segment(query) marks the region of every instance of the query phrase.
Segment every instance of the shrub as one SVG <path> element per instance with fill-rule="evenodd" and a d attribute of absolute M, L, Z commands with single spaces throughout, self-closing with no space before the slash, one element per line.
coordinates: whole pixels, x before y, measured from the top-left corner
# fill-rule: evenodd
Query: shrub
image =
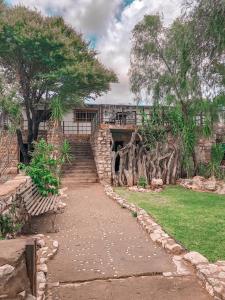
<path fill-rule="evenodd" d="M 144 190 L 147 186 L 147 181 L 146 177 L 142 176 L 141 176 L 138 181 L 138 186 L 144 188 Z"/>
<path fill-rule="evenodd" d="M 213 176 L 214 176 L 219 179 L 225 179 L 224 174 L 221 167 L 221 163 L 223 159 L 224 155 L 224 146 L 221 144 L 214 144 L 211 149 L 211 159 L 209 163 L 207 164 L 201 163 L 199 166 L 199 175 L 203 176 L 207 178 Z"/>
<path fill-rule="evenodd" d="M 53 145 L 49 144 L 43 139 L 38 142 L 34 142 L 34 150 L 31 155 L 32 157 L 31 161 L 29 165 L 19 164 L 19 168 L 25 171 L 27 175 L 31 177 L 33 182 L 36 184 L 41 195 L 46 196 L 50 194 L 57 194 L 59 186 L 59 179 L 57 176 L 58 165 L 60 164 L 60 161 L 54 157 L 54 150 L 55 150 Z"/>
<path fill-rule="evenodd" d="M 0 215 L 0 239 L 4 238 L 7 234 L 14 234 L 20 230 L 21 229 L 21 225 L 17 223 L 16 224 L 14 223 L 12 218 L 8 215 L 7 214 L 3 215 Z"/>

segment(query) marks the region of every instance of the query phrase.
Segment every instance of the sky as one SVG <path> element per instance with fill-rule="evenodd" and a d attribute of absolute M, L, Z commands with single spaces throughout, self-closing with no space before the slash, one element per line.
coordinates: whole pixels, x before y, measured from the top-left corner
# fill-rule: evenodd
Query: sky
<path fill-rule="evenodd" d="M 130 91 L 128 73 L 130 64 L 131 34 L 132 30 L 137 23 L 143 19 L 144 15 L 158 13 L 163 14 L 165 24 L 170 24 L 180 13 L 181 5 L 183 0 L 6 0 L 11 4 L 23 4 L 32 8 L 36 8 L 46 15 L 62 15 L 66 22 L 73 26 L 75 29 L 83 34 L 85 38 L 91 42 L 91 47 L 95 48 L 98 53 L 98 57 L 102 63 L 113 70 L 117 75 L 120 82 L 116 84 L 112 84 L 111 91 L 96 100 L 97 103 L 112 104 L 133 104 L 134 97 Z"/>

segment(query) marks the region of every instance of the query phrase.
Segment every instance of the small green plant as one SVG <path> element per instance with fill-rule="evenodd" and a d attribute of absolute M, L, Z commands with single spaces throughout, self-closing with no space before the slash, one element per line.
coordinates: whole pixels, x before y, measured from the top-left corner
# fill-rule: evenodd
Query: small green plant
<path fill-rule="evenodd" d="M 14 223 L 12 218 L 8 215 L 6 214 L 4 215 L 0 215 L 0 239 L 4 239 L 5 238 L 7 234 L 14 234 L 20 230 L 21 228 L 21 224 L 16 223 L 16 224 Z"/>
<path fill-rule="evenodd" d="M 132 216 L 135 218 L 137 218 L 137 212 L 132 212 Z"/>
<path fill-rule="evenodd" d="M 211 149 L 211 159 L 209 163 L 207 164 L 200 164 L 199 167 L 199 175 L 203 176 L 207 178 L 213 176 L 219 179 L 224 179 L 224 174 L 221 167 L 221 163 L 223 159 L 225 150 L 224 149 L 224 145 L 222 144 L 214 144 Z"/>
<path fill-rule="evenodd" d="M 138 181 L 138 186 L 144 188 L 144 190 L 147 186 L 147 181 L 146 177 L 142 176 L 141 176 Z"/>
<path fill-rule="evenodd" d="M 60 156 L 61 162 L 61 164 L 63 164 L 67 162 L 69 162 L 70 163 L 73 157 L 73 155 L 71 153 L 71 147 L 70 143 L 66 140 L 65 139 L 60 149 L 61 157 Z"/>
<path fill-rule="evenodd" d="M 57 173 L 58 168 L 61 163 L 61 159 L 54 158 L 54 151 L 55 149 L 53 145 L 49 144 L 43 139 L 38 142 L 34 142 L 34 150 L 31 155 L 32 157 L 31 161 L 29 165 L 19 164 L 19 168 L 25 171 L 27 175 L 31 177 L 33 182 L 36 184 L 41 195 L 46 196 L 50 194 L 57 194 L 59 186 L 59 179 Z"/>

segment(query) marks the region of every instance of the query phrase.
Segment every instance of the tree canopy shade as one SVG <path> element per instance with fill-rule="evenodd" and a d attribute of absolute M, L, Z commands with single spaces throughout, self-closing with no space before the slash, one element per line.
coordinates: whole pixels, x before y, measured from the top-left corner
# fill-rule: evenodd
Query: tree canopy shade
<path fill-rule="evenodd" d="M 61 17 L 44 17 L 39 12 L 30 10 L 22 6 L 11 7 L 3 7 L 3 11 L 0 22 L 0 63 L 6 74 L 9 78 L 18 81 L 19 85 L 19 92 L 22 98 L 25 109 L 28 122 L 28 145 L 30 150 L 33 140 L 37 140 L 38 134 L 38 130 L 41 119 L 37 111 L 41 107 L 46 108 L 55 97 L 58 97 L 64 106 L 70 106 L 82 101 L 86 98 L 99 96 L 110 89 L 110 82 L 116 82 L 117 78 L 113 72 L 105 68 L 96 58 L 96 54 L 75 30 L 66 24 Z M 22 148 L 22 142 L 20 139 L 20 144 Z"/>

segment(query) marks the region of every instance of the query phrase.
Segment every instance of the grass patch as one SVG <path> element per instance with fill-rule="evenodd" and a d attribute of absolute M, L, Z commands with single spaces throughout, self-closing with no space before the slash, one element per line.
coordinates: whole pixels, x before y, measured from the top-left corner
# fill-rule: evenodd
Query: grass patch
<path fill-rule="evenodd" d="M 189 251 L 198 251 L 208 258 L 211 262 L 215 262 L 217 260 L 225 260 L 225 196 L 211 193 L 205 193 L 197 192 L 185 189 L 179 186 L 170 186 L 160 193 L 139 193 L 131 192 L 124 188 L 116 188 L 115 191 L 130 202 L 146 210 L 149 214 L 153 216 L 158 223 L 161 224 L 164 229 L 178 241 L 184 245 Z"/>

